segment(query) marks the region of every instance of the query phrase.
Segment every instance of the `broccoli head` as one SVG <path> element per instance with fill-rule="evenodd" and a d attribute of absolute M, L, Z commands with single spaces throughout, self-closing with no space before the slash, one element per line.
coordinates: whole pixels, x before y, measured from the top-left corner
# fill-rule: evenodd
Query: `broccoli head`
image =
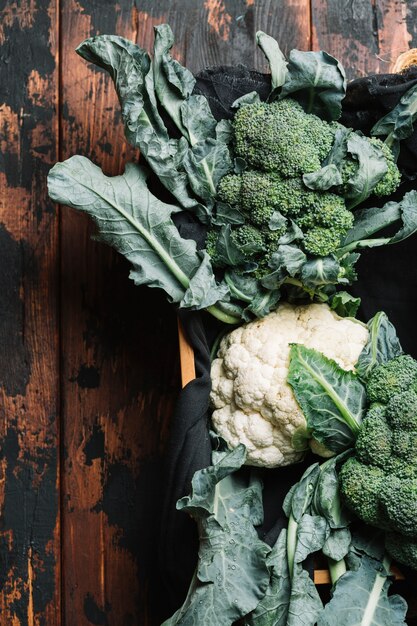
<path fill-rule="evenodd" d="M 320 169 L 321 163 L 330 151 L 334 138 L 334 127 L 313 114 L 307 114 L 298 103 L 289 97 L 272 103 L 258 103 L 243 105 L 237 112 L 234 118 L 233 125 L 235 138 L 235 148 L 237 156 L 242 157 L 251 166 L 264 171 L 277 171 L 285 177 L 294 177 Z"/>
<path fill-rule="evenodd" d="M 345 202 L 341 197 L 329 192 L 311 192 L 310 203 L 299 216 L 293 219 L 304 232 L 304 247 L 307 252 L 315 256 L 326 256 L 336 251 L 340 245 L 341 241 L 352 226 L 354 218 L 352 212 L 346 209 Z"/>
<path fill-rule="evenodd" d="M 348 507 L 354 511 L 358 517 L 368 524 L 381 527 L 381 512 L 380 495 L 385 479 L 385 471 L 379 467 L 363 465 L 356 457 L 350 457 L 343 465 L 339 474 L 342 495 Z"/>
<path fill-rule="evenodd" d="M 356 440 L 356 451 L 357 457 L 363 464 L 371 464 L 384 469 L 392 453 L 392 432 L 384 416 L 371 415 L 366 417 Z"/>
<path fill-rule="evenodd" d="M 408 554 L 408 546 L 412 545 L 411 541 L 417 541 L 417 394 L 416 390 L 417 370 L 417 362 L 410 355 L 401 355 L 373 369 L 367 381 L 367 395 L 373 402 L 368 410 L 356 441 L 356 455 L 348 460 L 342 467 L 340 473 L 341 492 L 346 503 L 363 521 L 379 528 L 389 530 L 399 536 L 398 544 L 394 542 L 391 535 L 386 548 L 393 556 L 413 567 L 417 567 L 417 561 Z M 402 545 L 406 546 L 404 554 L 400 549 Z M 417 555 L 415 545 L 412 549 Z"/>
<path fill-rule="evenodd" d="M 316 226 L 307 230 L 304 237 L 303 242 L 304 247 L 307 252 L 315 256 L 323 257 L 335 252 L 340 245 L 342 235 L 338 229 L 331 228 L 327 228 L 320 226 Z"/>
<path fill-rule="evenodd" d="M 387 403 L 397 393 L 407 390 L 410 385 L 417 379 L 417 362 L 410 355 L 402 355 L 374 368 L 367 383 L 367 393 L 370 401 L 375 402 Z"/>
<path fill-rule="evenodd" d="M 233 230 L 231 234 L 231 240 L 240 251 L 244 253 L 245 257 L 249 260 L 258 253 L 263 251 L 265 247 L 265 242 L 263 234 L 256 228 L 250 225 L 242 225 Z"/>
<path fill-rule="evenodd" d="M 393 454 L 409 464 L 417 466 L 417 431 L 404 430 L 393 430 L 392 439 L 392 450 Z"/>
<path fill-rule="evenodd" d="M 275 210 L 279 211 L 285 216 L 295 216 L 318 203 L 319 194 L 306 188 L 301 178 L 285 179 L 276 173 L 249 170 L 239 174 L 228 174 L 220 180 L 217 191 L 219 200 L 240 208 L 251 223 L 261 226 L 267 226 Z"/>
<path fill-rule="evenodd" d="M 417 430 L 417 393 L 412 389 L 406 389 L 408 390 L 396 394 L 391 397 L 387 405 L 387 414 L 389 422 L 393 428 L 415 430 Z"/>
<path fill-rule="evenodd" d="M 389 520 L 391 527 L 404 535 L 417 538 L 417 479 L 413 478 L 403 479 L 396 476 L 385 474 L 383 485 L 381 486 L 380 501 L 384 514 L 385 519 Z"/>
<path fill-rule="evenodd" d="M 414 569 L 417 570 L 417 539 L 412 539 L 410 538 L 395 532 L 386 532 L 385 545 L 387 551 L 393 559 Z"/>

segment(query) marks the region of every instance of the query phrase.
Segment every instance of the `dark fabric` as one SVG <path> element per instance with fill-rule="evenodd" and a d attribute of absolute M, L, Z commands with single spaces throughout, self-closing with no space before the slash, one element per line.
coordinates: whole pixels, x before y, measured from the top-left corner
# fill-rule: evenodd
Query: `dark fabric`
<path fill-rule="evenodd" d="M 180 393 L 171 427 L 171 439 L 166 461 L 166 477 L 164 511 L 161 521 L 161 537 L 159 553 L 163 603 L 162 613 L 166 618 L 182 604 L 196 563 L 198 539 L 194 522 L 174 508 L 177 499 L 190 492 L 192 474 L 210 463 L 211 448 L 208 433 L 208 409 L 210 386 L 209 345 L 221 326 L 207 314 L 180 312 L 181 320 L 195 352 L 197 378 Z M 364 252 L 358 267 L 360 279 L 350 290 L 362 298 L 360 317 L 367 321 L 377 310 L 385 310 L 396 326 L 405 350 L 417 357 L 417 326 L 414 321 L 417 299 L 417 238 L 411 238 L 400 244 Z M 368 77 L 354 81 L 348 85 L 342 121 L 348 126 L 368 132 L 375 122 L 395 105 L 406 90 L 417 82 L 417 69 L 413 68 L 402 75 L 385 75 Z M 235 68 L 223 67 L 204 70 L 197 78 L 196 92 L 206 95 L 216 119 L 229 118 L 234 114 L 230 104 L 246 92 L 257 90 L 265 100 L 270 90 L 270 77 L 239 66 Z M 282 502 L 291 485 L 295 483 L 313 459 L 309 458 L 302 463 L 288 467 L 263 471 L 265 520 L 259 531 L 260 536 L 272 545 L 286 522 L 282 509 Z M 417 174 L 417 133 L 401 147 L 400 165 L 410 178 Z M 181 215 L 176 223 L 183 236 L 195 239 L 201 248 L 204 241 L 204 228 L 191 216 Z M 408 186 L 402 186 L 400 194 L 404 193 Z"/>

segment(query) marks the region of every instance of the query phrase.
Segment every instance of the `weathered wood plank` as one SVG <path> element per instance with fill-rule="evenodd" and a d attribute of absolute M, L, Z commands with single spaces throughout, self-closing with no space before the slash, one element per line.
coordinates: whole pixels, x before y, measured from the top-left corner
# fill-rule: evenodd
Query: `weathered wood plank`
<path fill-rule="evenodd" d="M 0 515 L 0 626 L 60 625 L 59 433 L 58 424 L 59 393 L 57 269 L 58 259 L 58 218 L 46 192 L 46 173 L 57 158 L 58 130 L 56 110 L 58 95 L 58 27 L 57 4 L 52 0 L 37 0 L 29 2 L 4 2 L 0 10 L 0 343 L 1 348 L 0 371 Z"/>
<path fill-rule="evenodd" d="M 145 625 L 149 623 L 149 579 L 155 559 L 161 484 L 160 456 L 167 433 L 172 403 L 179 387 L 178 363 L 175 314 L 162 295 L 153 290 L 136 288 L 128 278 L 129 267 L 109 249 L 90 240 L 92 226 L 80 215 L 64 209 L 62 220 L 62 390 L 65 457 L 63 481 L 63 558 L 65 563 L 64 614 L 65 624 Z M 63 124 L 62 159 L 76 153 L 86 154 L 111 174 L 119 173 L 133 152 L 126 148 L 117 99 L 106 73 L 95 70 L 76 55 L 73 50 L 84 38 L 99 32 L 117 33 L 135 40 L 136 32 L 130 2 L 104 3 L 64 1 L 63 6 L 62 70 Z"/>
<path fill-rule="evenodd" d="M 411 17 L 417 13 L 415 1 L 410 3 L 405 0 L 377 0 L 373 2 L 352 3 L 346 0 L 312 0 L 312 29 L 313 49 L 324 49 L 340 60 L 345 68 L 349 79 L 355 78 L 372 73 L 389 73 L 397 57 L 415 44 L 417 34 L 415 22 Z"/>
<path fill-rule="evenodd" d="M 312 50 L 325 50 L 340 60 L 344 66 L 349 79 L 359 77 L 375 71 L 379 64 L 378 54 L 379 50 L 378 45 L 377 18 L 375 5 L 371 2 L 352 2 L 348 0 L 312 0 Z"/>

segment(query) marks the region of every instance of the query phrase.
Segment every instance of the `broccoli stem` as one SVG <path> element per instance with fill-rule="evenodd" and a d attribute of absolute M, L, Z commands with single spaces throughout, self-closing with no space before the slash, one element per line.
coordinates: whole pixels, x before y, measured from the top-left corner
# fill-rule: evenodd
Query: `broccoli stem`
<path fill-rule="evenodd" d="M 233 325 L 239 324 L 241 320 L 240 318 L 224 312 L 220 308 L 215 305 L 213 305 L 206 308 L 205 310 L 215 317 L 217 319 L 225 323 Z"/>
<path fill-rule="evenodd" d="M 388 244 L 392 238 L 387 238 L 374 238 L 354 241 L 338 250 L 337 253 L 338 258 L 342 257 L 346 254 L 357 249 L 376 247 Z"/>
<path fill-rule="evenodd" d="M 287 532 L 287 555 L 288 567 L 290 579 L 292 582 L 294 571 L 295 557 L 295 553 L 297 538 L 298 523 L 296 521 L 292 513 L 291 513 L 289 518 Z"/>
<path fill-rule="evenodd" d="M 346 573 L 347 570 L 345 560 L 343 559 L 336 561 L 328 557 L 328 564 L 331 581 L 334 586 L 341 576 Z"/>
<path fill-rule="evenodd" d="M 380 596 L 387 579 L 386 573 L 389 573 L 391 560 L 386 554 L 383 561 L 383 572 L 377 572 L 376 575 L 374 584 L 366 607 L 361 622 L 361 626 L 371 626 L 374 622 L 374 616 L 379 602 Z"/>

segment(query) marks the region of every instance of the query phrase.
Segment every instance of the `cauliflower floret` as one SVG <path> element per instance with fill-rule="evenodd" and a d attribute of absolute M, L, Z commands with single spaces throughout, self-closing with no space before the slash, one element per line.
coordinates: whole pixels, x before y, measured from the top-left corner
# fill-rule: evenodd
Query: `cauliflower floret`
<path fill-rule="evenodd" d="M 306 421 L 287 381 L 291 343 L 300 343 L 310 348 L 314 348 L 335 361 L 345 370 L 353 369 L 368 338 L 368 329 L 359 322 L 340 317 L 325 304 L 315 304 L 296 306 L 286 303 L 264 318 L 247 324 L 233 331 L 223 338 L 217 357 L 213 362 L 211 371 L 212 385 L 211 401 L 214 408 L 212 419 L 216 431 L 233 447 L 242 442 L 248 449 L 247 464 L 256 466 L 273 467 L 288 465 L 300 460 L 304 454 L 293 447 L 294 431 L 305 429 Z"/>

